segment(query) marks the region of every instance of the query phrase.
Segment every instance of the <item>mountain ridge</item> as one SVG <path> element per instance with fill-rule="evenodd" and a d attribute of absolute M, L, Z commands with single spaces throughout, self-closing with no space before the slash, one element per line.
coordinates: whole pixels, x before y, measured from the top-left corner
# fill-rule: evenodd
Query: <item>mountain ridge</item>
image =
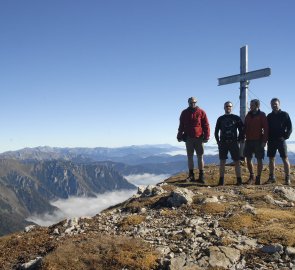
<path fill-rule="evenodd" d="M 284 174 L 282 166 L 277 166 L 276 171 L 278 183 L 265 185 L 268 174 L 267 167 L 263 172 L 261 186 L 249 185 L 236 186 L 234 167 L 226 166 L 226 186 L 217 186 L 218 166 L 207 165 L 205 169 L 206 185 L 201 185 L 185 181 L 186 172 L 171 177 L 157 185 L 139 189 L 137 194 L 124 202 L 109 208 L 93 217 L 85 217 L 68 219 L 48 227 L 28 227 L 25 232 L 17 233 L 0 238 L 0 262 L 4 269 L 21 269 L 26 266 L 44 270 L 53 269 L 100 269 L 104 270 L 127 269 L 157 270 L 196 269 L 292 269 L 295 264 L 295 194 L 294 183 L 288 187 L 284 186 Z M 242 166 L 243 175 L 247 172 L 247 168 Z"/>
<path fill-rule="evenodd" d="M 94 163 L 90 164 L 82 164 L 61 160 L 31 161 L 22 162 L 15 160 L 0 159 L 0 203 L 2 206 L 0 209 L 0 216 L 1 220 L 0 227 L 0 234 L 5 234 L 22 228 L 24 224 L 29 224 L 24 219 L 33 214 L 51 213 L 58 209 L 51 205 L 50 201 L 58 198 L 65 199 L 71 196 L 81 196 L 96 197 L 96 193 L 102 193 L 108 191 L 124 189 L 133 189 L 136 187 L 130 183 L 120 174 L 112 168 L 99 164 Z M 7 225 L 14 223 L 13 228 Z"/>

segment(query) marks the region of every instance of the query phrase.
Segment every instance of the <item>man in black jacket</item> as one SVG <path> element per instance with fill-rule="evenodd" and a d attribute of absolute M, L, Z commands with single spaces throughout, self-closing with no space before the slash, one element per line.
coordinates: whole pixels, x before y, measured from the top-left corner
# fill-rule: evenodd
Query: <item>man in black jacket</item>
<path fill-rule="evenodd" d="M 276 183 L 275 172 L 275 157 L 277 149 L 279 153 L 284 165 L 285 179 L 285 184 L 289 186 L 291 182 L 290 177 L 290 165 L 287 154 L 287 148 L 286 141 L 290 136 L 292 132 L 292 125 L 291 120 L 287 112 L 281 111 L 280 106 L 280 100 L 277 98 L 273 98 L 271 101 L 272 112 L 266 116 L 267 117 L 269 128 L 269 134 L 267 154 L 269 158 L 269 178 L 267 183 Z"/>
<path fill-rule="evenodd" d="M 220 167 L 220 176 L 218 185 L 224 185 L 224 180 L 225 166 L 228 152 L 230 152 L 232 158 L 235 164 L 235 169 L 237 180 L 237 186 L 242 184 L 240 164 L 240 153 L 238 141 L 242 142 L 244 139 L 244 126 L 242 121 L 240 117 L 231 113 L 232 111 L 232 103 L 228 100 L 224 105 L 225 114 L 221 116 L 217 119 L 215 130 L 215 138 L 217 142 L 219 151 Z M 220 131 L 220 136 L 218 135 Z M 237 133 L 238 130 L 239 136 Z"/>

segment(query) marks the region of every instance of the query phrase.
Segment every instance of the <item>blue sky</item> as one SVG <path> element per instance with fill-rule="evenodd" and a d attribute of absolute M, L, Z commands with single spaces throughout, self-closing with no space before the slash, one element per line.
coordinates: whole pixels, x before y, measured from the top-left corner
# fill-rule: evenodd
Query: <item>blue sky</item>
<path fill-rule="evenodd" d="M 269 100 L 274 97 L 280 97 L 282 109 L 288 111 L 294 123 L 295 108 L 294 103 L 294 69 L 295 57 L 294 50 L 295 0 L 278 1 L 262 0 L 258 1 L 218 0 L 197 1 L 153 0 L 146 1 L 136 0 L 78 1 L 74 0 L 26 1 L 0 0 L 0 120 L 1 124 L 0 141 L 0 152 L 44 145 L 60 147 L 94 147 L 103 146 L 112 147 L 132 145 L 167 143 L 177 145 L 176 136 L 181 111 L 187 107 L 187 97 L 194 96 L 198 98 L 199 104 L 207 113 L 212 129 L 210 142 L 214 145 L 213 132 L 217 117 L 223 113 L 223 103 L 230 99 L 235 105 L 234 113 L 239 114 L 239 84 L 217 86 L 217 78 L 239 73 L 240 48 L 247 44 L 249 49 L 249 71 L 270 67 L 273 73 L 270 77 L 251 81 L 249 98 L 259 98 L 262 102 L 261 110 L 270 113 Z"/>

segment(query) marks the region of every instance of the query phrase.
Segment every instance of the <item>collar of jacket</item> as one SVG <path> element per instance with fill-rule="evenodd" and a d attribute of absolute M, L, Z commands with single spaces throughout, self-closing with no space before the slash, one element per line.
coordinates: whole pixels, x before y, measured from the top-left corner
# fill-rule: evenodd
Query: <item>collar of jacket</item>
<path fill-rule="evenodd" d="M 188 111 L 193 112 L 197 111 L 199 108 L 197 105 L 195 108 L 188 107 L 188 109 L 187 107 Z"/>
<path fill-rule="evenodd" d="M 254 117 L 260 114 L 261 111 L 260 110 L 259 108 L 258 111 L 254 113 L 255 112 L 249 111 L 249 115 L 252 117 Z"/>

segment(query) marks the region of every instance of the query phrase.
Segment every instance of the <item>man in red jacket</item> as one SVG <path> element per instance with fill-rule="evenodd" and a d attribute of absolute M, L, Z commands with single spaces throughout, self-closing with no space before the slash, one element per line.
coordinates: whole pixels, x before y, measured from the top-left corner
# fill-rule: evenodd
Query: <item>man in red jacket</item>
<path fill-rule="evenodd" d="M 264 148 L 268 139 L 268 125 L 267 118 L 264 112 L 260 111 L 260 101 L 257 99 L 255 99 L 250 101 L 250 110 L 245 118 L 245 133 L 246 139 L 244 152 L 247 160 L 247 165 L 250 175 L 248 183 L 252 184 L 254 180 L 254 173 L 252 159 L 254 153 L 257 160 L 257 174 L 255 180 L 255 185 L 260 185 L 261 172 L 263 168 Z"/>
<path fill-rule="evenodd" d="M 185 141 L 187 153 L 189 174 L 188 181 L 196 181 L 194 174 L 194 163 L 193 158 L 195 150 L 196 152 L 198 160 L 199 177 L 197 182 L 204 183 L 204 160 L 203 162 L 204 147 L 203 143 L 208 142 L 210 135 L 210 129 L 208 120 L 205 111 L 196 106 L 197 100 L 193 96 L 188 99 L 189 106 L 187 109 L 183 110 L 180 116 L 180 122 L 178 130 L 177 139 L 179 141 Z"/>

